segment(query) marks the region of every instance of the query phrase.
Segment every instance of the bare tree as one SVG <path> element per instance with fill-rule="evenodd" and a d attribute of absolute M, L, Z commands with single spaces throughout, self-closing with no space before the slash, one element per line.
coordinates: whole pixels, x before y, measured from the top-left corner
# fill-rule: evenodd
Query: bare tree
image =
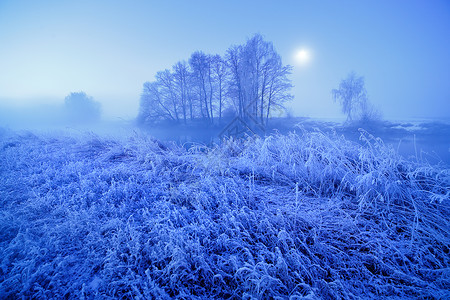
<path fill-rule="evenodd" d="M 288 92 L 292 87 L 291 81 L 287 77 L 291 72 L 292 66 L 283 66 L 280 55 L 276 52 L 271 42 L 264 41 L 263 37 L 259 34 L 255 34 L 251 39 L 247 41 L 246 48 L 246 55 L 250 58 L 246 61 L 250 63 L 248 67 L 251 71 L 248 73 L 252 74 L 251 90 L 251 99 L 257 99 L 254 104 L 255 114 L 263 125 L 267 124 L 271 111 L 276 108 L 280 109 L 284 109 L 284 102 L 291 100 L 294 97 Z"/>
<path fill-rule="evenodd" d="M 268 77 L 268 85 L 266 99 L 267 97 L 266 121 L 266 125 L 268 122 L 270 114 L 275 108 L 285 110 L 284 103 L 293 99 L 293 95 L 289 93 L 289 92 L 292 87 L 291 81 L 286 77 L 291 73 L 292 67 L 288 65 L 284 67 L 281 62 L 281 58 L 280 58 L 274 62 L 274 63 Z"/>
<path fill-rule="evenodd" d="M 227 62 L 232 75 L 230 79 L 230 89 L 234 98 L 237 99 L 239 116 L 243 117 L 247 116 L 256 120 L 262 125 L 267 124 L 270 115 L 270 111 L 275 108 L 282 108 L 284 102 L 294 98 L 288 93 L 292 86 L 287 76 L 290 74 L 291 67 L 282 65 L 281 58 L 274 48 L 272 42 L 266 42 L 261 35 L 257 34 L 248 40 L 244 46 L 232 46 L 227 52 Z"/>
<path fill-rule="evenodd" d="M 263 38 L 260 34 L 256 34 L 246 42 L 243 54 L 244 56 L 244 66 L 246 82 L 245 86 L 246 88 L 246 93 L 250 107 L 249 108 L 252 113 L 255 117 L 259 117 L 262 124 L 263 118 L 264 96 L 264 78 L 263 67 L 266 62 L 270 60 L 274 52 L 272 44 L 263 40 Z"/>
<path fill-rule="evenodd" d="M 361 76 L 357 76 L 356 72 L 350 72 L 347 78 L 341 81 L 338 89 L 333 89 L 332 93 L 334 101 L 339 101 L 341 105 L 343 113 L 347 115 L 347 121 L 352 121 L 357 115 L 362 113 L 368 107 L 368 103 L 367 92 L 365 88 L 364 78 Z"/>
<path fill-rule="evenodd" d="M 230 79 L 228 83 L 228 92 L 233 101 L 236 110 L 239 117 L 243 117 L 244 111 L 243 93 L 241 81 L 242 77 L 242 50 L 243 46 L 236 46 L 236 45 L 229 48 L 226 53 L 226 62 L 231 74 Z"/>
<path fill-rule="evenodd" d="M 217 94 L 218 92 L 217 98 L 218 106 L 219 124 L 222 119 L 222 114 L 224 107 L 224 95 L 225 85 L 228 75 L 228 70 L 225 62 L 220 55 L 215 55 L 211 57 L 211 67 L 213 74 L 217 87 Z"/>
<path fill-rule="evenodd" d="M 207 119 L 211 121 L 212 117 L 210 113 L 209 103 L 208 105 L 209 96 L 207 90 L 208 78 L 210 73 L 209 68 L 209 60 L 207 55 L 200 51 L 196 51 L 190 56 L 189 63 L 192 69 L 193 73 L 193 81 L 197 88 L 198 93 L 199 97 L 200 108 L 202 117 Z"/>
<path fill-rule="evenodd" d="M 183 120 L 186 125 L 187 119 L 187 114 L 189 98 L 189 86 L 188 88 L 189 80 L 189 71 L 187 65 L 185 61 L 176 63 L 173 67 L 173 75 L 176 92 L 176 97 L 177 97 L 182 110 Z M 190 110 L 190 116 L 192 119 L 192 104 L 189 106 Z"/>
<path fill-rule="evenodd" d="M 176 94 L 175 87 L 174 77 L 172 73 L 167 69 L 163 71 L 157 72 L 156 77 L 160 90 L 161 97 L 164 99 L 161 101 L 170 105 L 171 115 L 178 123 L 179 119 L 179 102 Z"/>
<path fill-rule="evenodd" d="M 143 91 L 141 95 L 140 102 L 140 108 L 138 118 L 138 122 L 143 123 L 156 122 L 164 120 L 169 120 L 176 121 L 175 117 L 170 107 L 170 103 L 167 103 L 167 99 L 163 95 L 159 83 L 155 81 L 156 82 L 145 82 L 143 86 Z"/>

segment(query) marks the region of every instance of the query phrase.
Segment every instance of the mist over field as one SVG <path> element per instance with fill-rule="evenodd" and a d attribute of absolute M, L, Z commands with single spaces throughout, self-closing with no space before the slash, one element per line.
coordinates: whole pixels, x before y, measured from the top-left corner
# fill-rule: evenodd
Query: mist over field
<path fill-rule="evenodd" d="M 0 2 L 0 299 L 450 299 L 450 48 L 450 8 L 446 1 L 379 1 L 372 3 L 357 1 L 225 1 L 132 1 L 59 2 L 18 0 Z"/>

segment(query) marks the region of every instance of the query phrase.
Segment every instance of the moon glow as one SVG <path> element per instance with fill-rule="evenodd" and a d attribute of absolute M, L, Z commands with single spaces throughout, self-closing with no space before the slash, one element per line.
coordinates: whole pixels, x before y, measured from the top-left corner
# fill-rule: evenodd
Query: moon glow
<path fill-rule="evenodd" d="M 309 51 L 305 49 L 300 49 L 296 54 L 296 58 L 297 62 L 301 64 L 305 64 L 310 61 L 311 55 Z"/>

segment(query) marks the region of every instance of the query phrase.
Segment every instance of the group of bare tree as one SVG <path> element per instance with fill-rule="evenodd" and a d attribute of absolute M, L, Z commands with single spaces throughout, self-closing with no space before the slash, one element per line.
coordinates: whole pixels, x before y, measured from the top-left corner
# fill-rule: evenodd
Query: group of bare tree
<path fill-rule="evenodd" d="M 219 55 L 211 55 L 198 51 L 194 52 L 187 62 L 183 61 L 177 62 L 172 68 L 157 73 L 153 82 L 145 82 L 140 101 L 140 109 L 138 119 L 141 123 L 155 123 L 166 120 L 186 123 L 190 120 L 202 120 L 208 123 L 221 122 L 225 115 L 231 115 L 243 118 L 252 118 L 262 125 L 266 124 L 273 110 L 283 108 L 284 103 L 294 97 L 289 93 L 292 86 L 291 81 L 287 78 L 291 71 L 291 66 L 282 64 L 281 56 L 275 51 L 272 43 L 265 41 L 261 35 L 256 34 L 243 45 L 231 46 L 223 57 Z"/>

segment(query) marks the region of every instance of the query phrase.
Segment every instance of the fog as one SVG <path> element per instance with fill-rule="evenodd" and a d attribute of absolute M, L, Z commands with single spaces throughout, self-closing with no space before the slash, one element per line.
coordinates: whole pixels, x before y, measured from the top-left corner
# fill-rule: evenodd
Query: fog
<path fill-rule="evenodd" d="M 13 105 L 13 111 L 18 102 L 28 112 L 50 101 L 61 105 L 65 96 L 72 92 L 84 91 L 102 104 L 104 119 L 131 118 L 137 116 L 143 83 L 152 80 L 157 72 L 169 68 L 177 61 L 189 59 L 190 54 L 197 50 L 223 56 L 229 46 L 242 43 L 254 33 L 259 33 L 272 43 L 286 64 L 292 65 L 293 100 L 288 105 L 296 116 L 336 118 L 340 116 L 339 106 L 332 101 L 330 93 L 349 72 L 354 71 L 365 77 L 369 97 L 387 119 L 430 118 L 448 118 L 450 113 L 450 53 L 449 48 L 450 9 L 447 1 L 435 1 L 431 3 L 420 1 L 378 1 L 372 4 L 353 1 L 312 3 L 308 1 L 259 2 L 251 1 L 200 1 L 194 4 L 175 1 L 159 2 L 136 1 L 132 3 L 110 2 L 56 3 L 52 1 L 9 1 L 0 3 L 0 103 Z M 297 54 L 301 51 L 308 51 L 309 55 L 300 60 Z"/>
<path fill-rule="evenodd" d="M 139 128 L 149 132 L 158 138 L 183 142 L 209 142 L 217 138 L 233 119 L 222 119 L 222 113 L 240 117 L 238 100 L 249 88 L 236 92 L 230 65 L 230 50 L 237 45 L 250 49 L 249 42 L 255 35 L 260 38 L 259 43 L 280 58 L 279 65 L 290 69 L 285 79 L 292 85 L 283 92 L 286 97 L 272 100 L 281 107 L 270 111 L 265 88 L 259 92 L 262 108 L 268 111 L 255 114 L 265 128 L 264 134 L 271 134 L 275 129 L 287 132 L 306 120 L 324 129 L 326 123 L 332 121 L 336 129 L 352 116 L 344 114 L 342 103 L 333 99 L 332 92 L 352 72 L 363 78 L 365 100 L 377 117 L 378 127 L 371 125 L 375 133 L 409 154 L 417 152 L 412 145 L 427 148 L 427 152 L 433 152 L 431 138 L 437 143 L 439 157 L 448 157 L 449 149 L 446 127 L 428 125 L 450 123 L 450 40 L 445 38 L 450 32 L 450 6 L 445 0 L 427 3 L 420 1 L 379 1 L 373 4 L 354 1 L 312 3 L 307 1 L 262 2 L 216 1 L 150 3 L 145 1 L 136 1 L 131 4 L 112 2 L 55 3 L 50 1 L 16 1 L 0 3 L 0 126 L 15 129 L 61 130 L 67 128 L 115 133 L 134 130 L 140 116 L 146 120 Z M 189 94 L 200 89 L 199 99 L 210 97 L 210 103 L 198 102 L 186 119 L 187 98 L 183 98 L 183 90 L 174 101 L 163 92 L 164 87 L 158 73 L 166 70 L 177 80 L 175 65 L 182 62 L 192 78 L 201 73 L 201 64 L 191 64 L 194 53 L 206 54 L 206 58 L 216 55 L 226 63 L 228 70 L 224 79 L 223 100 L 219 100 L 219 88 L 217 77 L 214 86 L 191 84 Z M 143 85 L 148 82 L 155 82 L 168 103 L 179 100 L 179 111 L 170 113 L 166 106 L 155 105 Z M 66 100 L 70 94 L 83 92 L 99 110 L 68 108 Z M 170 118 L 178 120 L 184 129 L 165 122 Z M 264 121 L 266 115 L 276 119 L 288 117 L 285 121 Z M 212 126 L 197 125 L 200 119 Z M 248 74 L 253 71 L 243 66 Z M 353 133 L 345 132 L 356 140 Z M 257 82 L 256 90 L 263 85 Z"/>
<path fill-rule="evenodd" d="M 20 106 L 13 107 L 4 105 L 0 106 L 0 126 L 7 127 L 14 129 L 31 129 L 60 126 L 63 124 L 64 119 L 62 115 L 63 110 L 62 106 L 47 104 L 36 104 L 32 105 Z"/>

